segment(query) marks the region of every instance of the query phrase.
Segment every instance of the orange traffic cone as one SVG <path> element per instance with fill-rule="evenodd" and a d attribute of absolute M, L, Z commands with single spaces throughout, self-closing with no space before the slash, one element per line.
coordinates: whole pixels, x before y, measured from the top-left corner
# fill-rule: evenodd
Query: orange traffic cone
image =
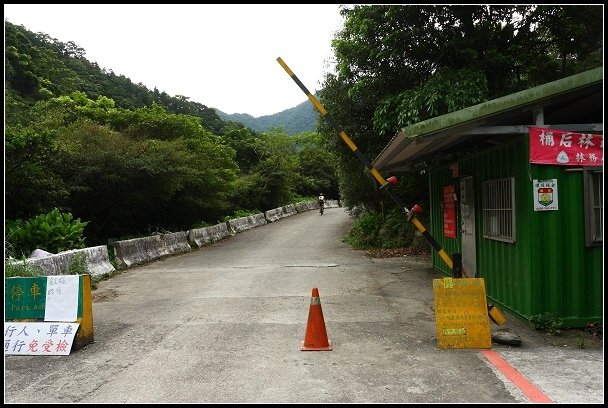
<path fill-rule="evenodd" d="M 304 341 L 302 341 L 300 351 L 332 351 L 332 346 L 331 341 L 328 340 L 325 324 L 318 291 L 318 288 L 313 288 L 305 337 Z"/>

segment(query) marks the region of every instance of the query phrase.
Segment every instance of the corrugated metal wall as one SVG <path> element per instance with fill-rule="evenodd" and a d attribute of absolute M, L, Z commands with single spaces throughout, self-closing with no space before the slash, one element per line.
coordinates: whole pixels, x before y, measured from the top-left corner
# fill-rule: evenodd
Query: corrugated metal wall
<path fill-rule="evenodd" d="M 564 327 L 584 327 L 589 322 L 603 321 L 603 247 L 585 247 L 584 228 L 583 174 L 579 171 L 566 171 L 570 167 L 528 164 L 528 136 L 523 134 L 520 139 L 459 162 L 460 177 L 473 176 L 476 214 L 477 276 L 485 278 L 487 296 L 505 308 L 526 318 L 546 312 L 552 313 L 564 320 Z M 516 243 L 501 242 L 483 238 L 482 195 L 482 182 L 511 176 L 515 178 Z M 430 175 L 431 219 L 430 232 L 448 254 L 460 251 L 460 230 L 456 239 L 443 237 L 443 211 L 441 207 L 443 185 L 455 184 L 458 192 L 459 182 L 452 177 L 448 166 L 433 171 Z M 533 179 L 558 179 L 558 209 L 554 211 L 534 211 Z M 451 271 L 435 252 L 433 259 L 434 267 L 451 276 Z M 457 209 L 457 226 L 461 226 Z"/>

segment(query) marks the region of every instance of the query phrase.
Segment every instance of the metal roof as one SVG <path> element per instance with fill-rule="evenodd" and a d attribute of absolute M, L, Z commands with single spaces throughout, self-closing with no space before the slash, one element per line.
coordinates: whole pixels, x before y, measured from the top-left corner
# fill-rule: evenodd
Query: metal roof
<path fill-rule="evenodd" d="M 527 133 L 530 126 L 542 126 L 564 130 L 603 133 L 603 66 L 594 69 L 525 90 L 420 122 L 401 129 L 373 161 L 373 166 L 379 170 L 407 171 L 412 169 L 413 165 L 432 159 L 436 159 L 446 153 L 457 151 L 481 150 L 491 145 L 500 144 L 518 135 Z"/>

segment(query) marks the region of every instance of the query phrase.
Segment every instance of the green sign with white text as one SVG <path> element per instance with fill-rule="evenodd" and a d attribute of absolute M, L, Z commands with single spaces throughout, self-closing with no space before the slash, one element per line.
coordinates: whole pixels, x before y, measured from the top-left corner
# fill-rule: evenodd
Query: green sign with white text
<path fill-rule="evenodd" d="M 41 319 L 45 319 L 45 309 L 47 293 L 47 283 L 49 278 L 54 279 L 61 279 L 61 276 L 38 276 L 36 277 L 13 277 L 5 278 L 5 320 Z M 78 316 L 82 316 L 82 291 L 79 291 L 78 298 Z M 80 284 L 82 288 L 82 276 L 80 276 Z"/>

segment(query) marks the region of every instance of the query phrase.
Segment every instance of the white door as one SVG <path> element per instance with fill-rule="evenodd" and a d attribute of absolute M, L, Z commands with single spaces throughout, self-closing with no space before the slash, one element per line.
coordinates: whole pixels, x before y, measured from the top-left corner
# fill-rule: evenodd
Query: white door
<path fill-rule="evenodd" d="M 476 258 L 475 209 L 474 200 L 473 177 L 460 178 L 460 209 L 461 231 L 462 255 L 462 265 L 467 277 L 476 277 Z"/>

